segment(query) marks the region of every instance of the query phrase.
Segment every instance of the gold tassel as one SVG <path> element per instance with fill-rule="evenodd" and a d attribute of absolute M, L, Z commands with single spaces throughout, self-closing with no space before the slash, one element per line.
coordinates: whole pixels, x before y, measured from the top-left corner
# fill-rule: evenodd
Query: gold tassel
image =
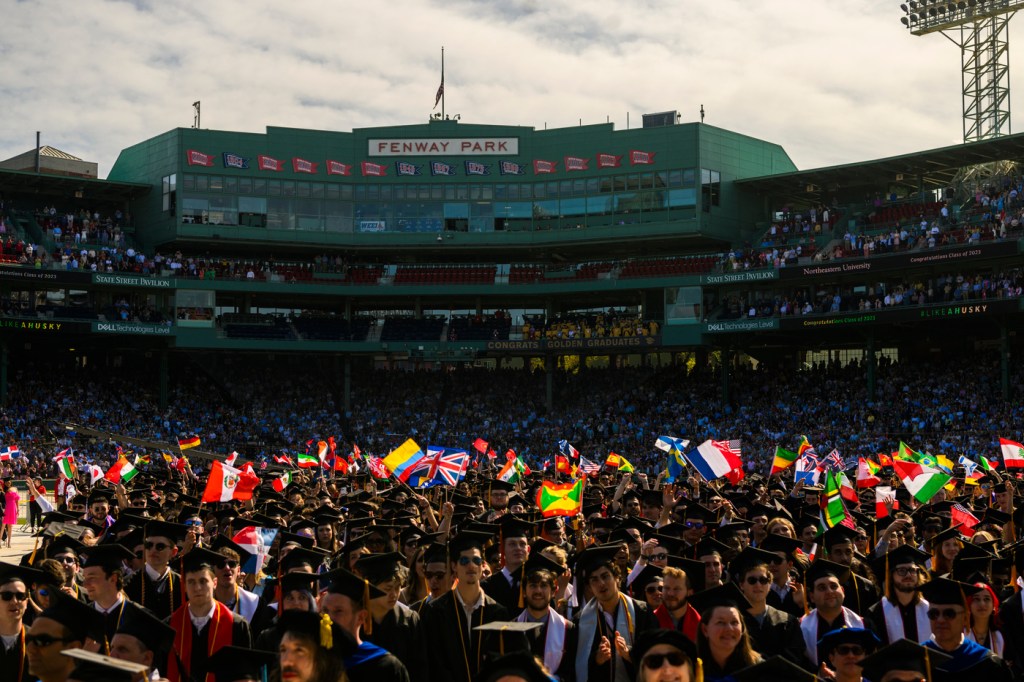
<path fill-rule="evenodd" d="M 33 566 L 38 548 L 39 544 L 39 538 L 40 537 L 36 536 L 34 546 L 28 562 L 30 566 Z"/>
<path fill-rule="evenodd" d="M 932 682 L 931 673 L 930 659 L 928 651 L 928 647 L 923 647 L 924 651 L 925 673 L 926 678 L 926 682 Z"/>
<path fill-rule="evenodd" d="M 806 575 L 806 569 L 801 578 L 802 583 L 804 590 L 804 603 L 803 607 L 805 616 L 809 614 L 809 595 L 807 586 Z"/>
<path fill-rule="evenodd" d="M 370 607 L 369 604 L 370 600 L 369 593 L 369 584 L 368 580 L 364 578 L 363 608 L 369 611 Z M 372 612 L 370 612 L 366 625 L 366 634 L 371 636 L 372 632 L 373 619 Z"/>
<path fill-rule="evenodd" d="M 695 667 L 695 682 L 704 682 L 703 672 L 703 668 L 702 659 L 699 657 L 697 657 Z"/>
<path fill-rule="evenodd" d="M 329 615 L 325 613 L 321 615 L 319 633 L 320 645 L 329 650 L 333 648 L 333 642 L 332 621 Z"/>
<path fill-rule="evenodd" d="M 520 573 L 518 603 L 518 608 L 523 610 L 524 606 L 524 593 L 525 571 L 525 562 L 520 569 Z"/>
<path fill-rule="evenodd" d="M 1011 568 L 1011 573 L 1010 578 L 1011 580 L 1011 584 L 1015 594 L 1020 592 L 1021 589 L 1018 583 L 1019 576 L 1015 560 Z"/>
<path fill-rule="evenodd" d="M 885 584 L 884 582 L 885 596 L 891 600 L 891 573 L 889 563 L 889 553 L 887 552 L 885 556 Z"/>

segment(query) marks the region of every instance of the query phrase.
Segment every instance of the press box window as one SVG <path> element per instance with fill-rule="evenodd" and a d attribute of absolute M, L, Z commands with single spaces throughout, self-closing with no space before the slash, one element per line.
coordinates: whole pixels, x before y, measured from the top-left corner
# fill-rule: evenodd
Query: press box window
<path fill-rule="evenodd" d="M 170 216 L 174 216 L 176 212 L 176 174 L 171 174 L 162 178 L 162 211 Z"/>

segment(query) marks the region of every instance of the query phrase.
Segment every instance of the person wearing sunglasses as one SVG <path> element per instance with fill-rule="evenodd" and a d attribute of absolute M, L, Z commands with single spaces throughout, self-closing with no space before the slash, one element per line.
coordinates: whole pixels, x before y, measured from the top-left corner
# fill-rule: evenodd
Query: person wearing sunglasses
<path fill-rule="evenodd" d="M 170 568 L 170 562 L 178 553 L 177 543 L 183 539 L 187 530 L 183 525 L 160 521 L 151 521 L 145 526 L 143 548 L 146 562 L 142 569 L 133 575 L 125 582 L 124 591 L 128 598 L 151 611 L 159 618 L 167 618 L 182 605 L 181 576 Z"/>
<path fill-rule="evenodd" d="M 494 631 L 474 631 L 473 628 L 496 621 L 508 621 L 513 616 L 504 607 L 487 595 L 481 585 L 481 578 L 484 561 L 483 546 L 493 536 L 486 532 L 462 531 L 449 542 L 450 567 L 457 581 L 454 588 L 436 599 L 423 611 L 422 628 L 426 633 L 428 649 L 431 653 L 431 669 L 439 671 L 451 682 L 469 682 L 477 677 L 488 655 L 499 652 L 503 645 L 507 651 L 518 641 L 519 648 L 526 649 L 528 645 L 523 635 L 509 636 Z"/>
<path fill-rule="evenodd" d="M 215 569 L 217 584 L 215 591 L 215 598 L 252 625 L 261 603 L 258 596 L 242 587 L 239 582 L 242 564 L 252 555 L 228 538 L 218 535 L 213 540 L 211 550 L 219 554 L 222 558 L 220 563 Z"/>
<path fill-rule="evenodd" d="M 802 660 L 802 641 L 799 628 L 799 618 L 768 605 L 767 598 L 771 591 L 772 576 L 770 565 L 776 558 L 775 554 L 749 546 L 730 563 L 730 571 L 735 574 L 740 590 L 751 606 L 744 611 L 744 620 L 753 648 L 766 658 L 782 654 L 796 663 Z"/>
<path fill-rule="evenodd" d="M 968 612 L 967 599 L 984 589 L 973 585 L 940 577 L 925 583 L 921 589 L 922 595 L 929 602 L 928 617 L 931 624 L 932 638 L 923 644 L 929 649 L 950 655 L 950 660 L 938 666 L 942 674 L 936 679 L 951 679 L 969 671 L 971 678 L 988 682 L 1007 682 L 1013 678 L 1006 662 L 991 651 L 964 636 L 964 631 L 968 624 Z"/>
<path fill-rule="evenodd" d="M 862 628 L 841 628 L 825 634 L 819 641 L 818 647 L 823 656 L 819 675 L 825 679 L 832 678 L 837 682 L 862 682 L 863 676 L 862 662 L 877 649 L 880 644 L 878 637 L 872 631 Z"/>
<path fill-rule="evenodd" d="M 798 561 L 796 553 L 803 543 L 799 540 L 785 535 L 770 532 L 757 547 L 771 553 L 775 556 L 769 563 L 773 579 L 767 599 L 767 603 L 773 607 L 799 618 L 805 613 L 802 606 L 796 603 L 794 598 L 796 583 L 793 576 L 794 568 Z M 768 524 L 771 526 L 778 519 L 774 519 Z"/>
<path fill-rule="evenodd" d="M 877 574 L 883 582 L 884 597 L 869 608 L 865 616 L 866 625 L 879 637 L 883 644 L 889 644 L 904 638 L 920 643 L 927 641 L 932 635 L 931 624 L 928 618 L 929 602 L 921 597 L 920 588 L 927 573 L 926 565 L 931 555 L 910 545 L 901 545 L 876 561 Z"/>
<path fill-rule="evenodd" d="M 696 645 L 682 633 L 676 630 L 654 629 L 639 635 L 630 655 L 637 664 L 637 682 L 694 682 L 697 678 L 698 659 Z"/>
<path fill-rule="evenodd" d="M 28 662 L 26 657 L 25 640 L 26 629 L 24 621 L 29 601 L 29 586 L 45 579 L 41 571 L 31 568 L 0 563 L 0 680 L 11 680 L 28 679 Z"/>
<path fill-rule="evenodd" d="M 35 613 L 41 612 L 55 603 L 56 594 L 61 591 L 64 583 L 65 576 L 63 565 L 51 559 L 45 559 L 35 565 L 44 575 L 34 583 L 31 592 L 31 599 L 32 609 L 26 613 L 26 623 L 30 625 Z"/>
<path fill-rule="evenodd" d="M 94 653 L 98 652 L 103 637 L 103 620 L 101 614 L 92 607 L 64 594 L 59 594 L 55 604 L 41 613 L 24 636 L 25 655 L 28 661 L 28 673 L 43 682 L 63 682 L 68 679 L 76 662 L 68 657 L 59 655 L 63 650 L 83 648 Z"/>

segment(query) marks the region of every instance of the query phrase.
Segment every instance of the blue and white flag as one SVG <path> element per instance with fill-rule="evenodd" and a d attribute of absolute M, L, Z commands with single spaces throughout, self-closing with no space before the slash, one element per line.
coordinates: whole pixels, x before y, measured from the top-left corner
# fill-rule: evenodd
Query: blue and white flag
<path fill-rule="evenodd" d="M 578 450 L 571 445 L 567 440 L 563 439 L 558 441 L 558 445 L 560 453 L 565 456 L 574 459 L 578 459 L 579 455 Z"/>
<path fill-rule="evenodd" d="M 977 468 L 979 466 L 978 463 L 971 460 L 962 455 L 958 459 L 958 463 L 964 467 L 966 477 L 972 476 L 974 472 Z"/>
<path fill-rule="evenodd" d="M 465 161 L 465 169 L 466 175 L 485 176 L 489 175 L 490 173 L 489 165 L 475 161 Z"/>
<path fill-rule="evenodd" d="M 655 448 L 670 454 L 674 452 L 684 452 L 689 445 L 689 441 L 685 439 L 662 435 L 657 438 L 655 442 Z"/>
<path fill-rule="evenodd" d="M 249 159 L 236 154 L 225 152 L 222 155 L 223 166 L 226 168 L 247 169 L 249 168 Z"/>
<path fill-rule="evenodd" d="M 432 176 L 453 176 L 457 175 L 455 167 L 448 163 L 440 161 L 434 161 L 430 163 L 430 171 Z"/>
<path fill-rule="evenodd" d="M 396 174 L 400 176 L 416 176 L 421 175 L 421 166 L 419 165 L 406 162 L 402 162 L 395 162 Z"/>
<path fill-rule="evenodd" d="M 794 482 L 797 483 L 803 481 L 804 485 L 817 485 L 819 481 L 821 472 L 817 458 L 812 456 L 805 455 L 797 460 L 794 467 Z"/>

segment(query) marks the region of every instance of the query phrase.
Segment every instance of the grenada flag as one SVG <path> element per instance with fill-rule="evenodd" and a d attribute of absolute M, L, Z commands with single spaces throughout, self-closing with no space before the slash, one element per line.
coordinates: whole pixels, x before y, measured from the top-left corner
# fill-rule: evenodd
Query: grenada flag
<path fill-rule="evenodd" d="M 583 500 L 584 477 L 571 484 L 556 484 L 545 481 L 537 492 L 536 503 L 545 518 L 557 516 L 574 516 L 581 512 Z"/>

